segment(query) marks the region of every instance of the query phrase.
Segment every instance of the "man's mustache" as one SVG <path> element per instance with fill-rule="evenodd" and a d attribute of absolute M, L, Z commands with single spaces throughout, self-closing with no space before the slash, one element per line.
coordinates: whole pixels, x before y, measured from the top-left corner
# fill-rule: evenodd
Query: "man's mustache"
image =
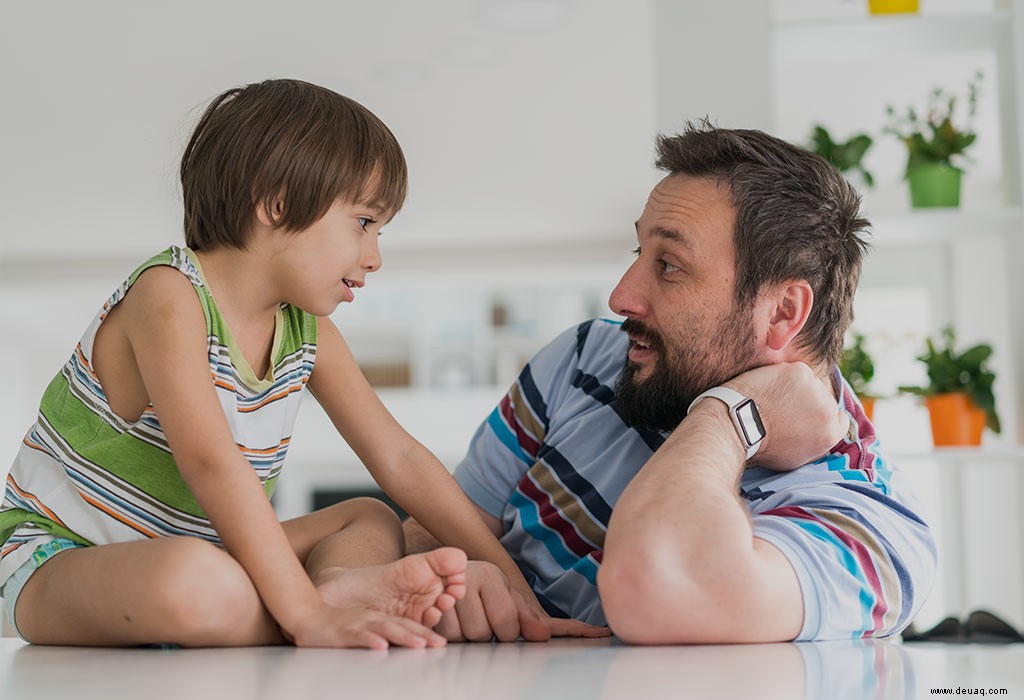
<path fill-rule="evenodd" d="M 660 335 L 647 327 L 641 322 L 635 319 L 627 318 L 621 325 L 620 330 L 626 333 L 631 337 L 642 341 L 656 351 L 661 352 L 664 348 L 664 344 Z"/>

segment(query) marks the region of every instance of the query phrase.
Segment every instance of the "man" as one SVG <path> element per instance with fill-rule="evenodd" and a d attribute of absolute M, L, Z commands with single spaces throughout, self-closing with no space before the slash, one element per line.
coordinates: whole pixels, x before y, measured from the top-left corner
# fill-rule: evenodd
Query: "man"
<path fill-rule="evenodd" d="M 609 627 L 624 640 L 636 643 L 762 642 L 895 635 L 911 621 L 932 585 L 936 564 L 933 538 L 880 451 L 873 427 L 837 370 L 865 248 L 859 196 L 834 168 L 815 155 L 757 131 L 719 129 L 703 124 L 659 140 L 657 166 L 669 173 L 653 190 L 637 224 L 638 256 L 611 294 L 610 306 L 625 322 L 590 321 L 561 335 L 532 359 L 506 397 L 477 432 L 455 477 L 518 563 L 549 614 Z M 473 563 L 470 593 L 437 629 L 450 639 L 545 638 L 544 630 L 514 610 L 523 607 L 491 567 Z M 410 552 L 437 544 L 411 521 L 406 527 Z M 549 628 L 557 633 L 580 633 L 578 628 Z"/>

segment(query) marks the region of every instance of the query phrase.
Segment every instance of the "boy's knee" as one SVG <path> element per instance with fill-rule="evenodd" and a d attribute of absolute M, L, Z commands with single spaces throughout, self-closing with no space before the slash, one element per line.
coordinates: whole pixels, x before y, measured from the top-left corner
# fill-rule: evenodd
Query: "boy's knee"
<path fill-rule="evenodd" d="M 250 627 L 262 605 L 257 591 L 242 566 L 228 554 L 214 545 L 196 538 L 184 537 L 167 541 L 168 553 L 160 561 L 159 569 L 153 572 L 156 588 L 153 599 L 164 608 L 164 612 L 173 622 L 173 627 L 181 631 L 183 643 L 196 645 L 219 642 L 236 635 L 240 629 Z"/>
<path fill-rule="evenodd" d="M 371 524 L 377 527 L 381 527 L 401 532 L 402 526 L 399 516 L 386 503 L 371 497 L 360 497 L 345 501 L 337 505 L 345 507 L 347 525 L 360 524 Z"/>

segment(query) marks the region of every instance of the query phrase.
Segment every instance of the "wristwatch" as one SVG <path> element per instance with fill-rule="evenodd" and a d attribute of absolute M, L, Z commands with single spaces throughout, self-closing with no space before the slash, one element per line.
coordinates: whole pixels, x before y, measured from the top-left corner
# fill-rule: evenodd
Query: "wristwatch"
<path fill-rule="evenodd" d="M 766 434 L 765 429 L 755 402 L 749 398 L 732 389 L 722 386 L 718 386 L 707 390 L 699 395 L 692 401 L 687 410 L 687 414 L 692 411 L 695 405 L 705 398 L 716 398 L 725 403 L 746 453 L 746 459 L 750 459 L 758 450 Z"/>

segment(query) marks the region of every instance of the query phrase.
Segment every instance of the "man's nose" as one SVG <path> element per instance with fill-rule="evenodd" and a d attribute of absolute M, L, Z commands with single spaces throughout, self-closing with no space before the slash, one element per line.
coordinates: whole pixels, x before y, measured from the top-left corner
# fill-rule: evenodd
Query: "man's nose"
<path fill-rule="evenodd" d="M 612 292 L 609 299 L 609 308 L 616 314 L 627 317 L 643 317 L 648 311 L 642 276 L 637 259 L 625 272 Z"/>

